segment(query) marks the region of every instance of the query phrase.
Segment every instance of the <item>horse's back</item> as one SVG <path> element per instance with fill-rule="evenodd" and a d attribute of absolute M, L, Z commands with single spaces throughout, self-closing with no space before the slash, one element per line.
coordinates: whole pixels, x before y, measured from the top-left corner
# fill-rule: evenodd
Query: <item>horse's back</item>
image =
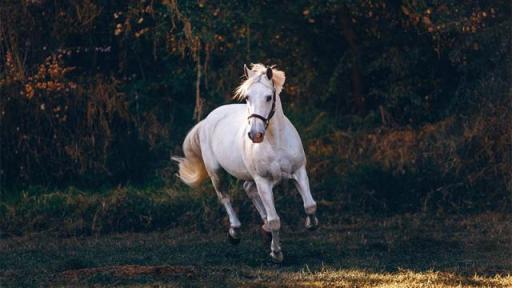
<path fill-rule="evenodd" d="M 207 121 L 216 121 L 226 117 L 231 118 L 239 118 L 243 117 L 246 106 L 245 104 L 226 104 L 228 105 L 223 105 L 218 107 L 209 113 L 205 119 Z"/>

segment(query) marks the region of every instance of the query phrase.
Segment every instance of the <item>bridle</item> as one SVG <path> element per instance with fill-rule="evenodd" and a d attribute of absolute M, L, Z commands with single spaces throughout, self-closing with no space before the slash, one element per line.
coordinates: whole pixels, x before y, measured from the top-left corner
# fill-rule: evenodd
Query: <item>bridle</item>
<path fill-rule="evenodd" d="M 254 113 L 248 116 L 248 120 L 250 120 L 250 118 L 257 118 L 263 121 L 265 126 L 265 130 L 266 130 L 272 117 L 274 116 L 275 112 L 276 95 L 276 91 L 273 79 L 272 80 L 272 89 L 273 93 L 272 98 L 272 104 L 271 109 L 267 117 L 266 118 L 263 116 Z"/>

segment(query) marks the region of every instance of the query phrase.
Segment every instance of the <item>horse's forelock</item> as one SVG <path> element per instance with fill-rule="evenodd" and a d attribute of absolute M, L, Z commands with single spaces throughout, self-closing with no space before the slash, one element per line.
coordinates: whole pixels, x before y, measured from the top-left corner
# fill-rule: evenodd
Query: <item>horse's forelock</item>
<path fill-rule="evenodd" d="M 247 79 L 239 86 L 235 90 L 234 96 L 233 98 L 237 100 L 243 100 L 250 86 L 254 83 L 259 81 L 261 75 L 266 74 L 267 66 L 260 63 L 255 64 L 251 64 L 251 71 L 255 72 L 253 76 Z M 276 90 L 276 94 L 279 94 L 282 90 L 283 86 L 285 82 L 285 73 L 282 71 L 274 68 L 274 66 L 271 66 L 272 70 L 272 80 Z"/>

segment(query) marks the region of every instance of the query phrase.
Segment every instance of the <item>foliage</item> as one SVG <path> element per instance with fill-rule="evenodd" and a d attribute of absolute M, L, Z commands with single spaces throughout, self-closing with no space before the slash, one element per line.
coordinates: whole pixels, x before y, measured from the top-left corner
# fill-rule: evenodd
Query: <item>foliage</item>
<path fill-rule="evenodd" d="M 0 212 L 2 216 L 0 223 L 1 236 L 12 235 L 20 235 L 35 231 L 53 231 L 63 236 L 84 235 L 103 233 L 132 231 L 131 232 L 167 229 L 179 226 L 188 226 L 195 227 L 199 230 L 205 230 L 208 224 L 214 223 L 221 219 L 221 209 L 215 205 L 215 194 L 207 197 L 190 194 L 176 193 L 169 189 L 162 190 L 148 189 L 144 191 L 131 188 L 118 188 L 106 193 L 88 193 L 74 188 L 70 188 L 65 191 L 59 192 L 47 192 L 36 194 L 30 191 L 25 191 L 20 199 L 16 199 L 16 205 L 6 205 L 0 206 Z M 194 219 L 204 218 L 204 223 L 198 223 Z"/>
<path fill-rule="evenodd" d="M 512 136 L 509 106 L 512 96 L 510 85 L 511 9 L 509 1 L 440 1 L 406 0 L 392 2 L 371 0 L 347 1 L 222 2 L 161 0 L 98 1 L 24 1 L 6 0 L 0 6 L 0 74 L 1 176 L 2 200 L 20 199 L 23 191 L 34 185 L 63 189 L 70 185 L 93 189 L 151 182 L 175 185 L 174 168 L 168 155 L 180 153 L 179 145 L 190 127 L 215 107 L 230 102 L 233 88 L 238 84 L 244 63 L 257 62 L 276 64 L 287 72 L 287 82 L 282 96 L 286 112 L 300 130 L 309 158 L 312 186 L 319 201 L 339 212 L 346 207 L 362 207 L 370 211 L 464 211 L 468 209 L 510 208 L 512 199 L 510 140 Z M 41 206 L 66 203 L 68 197 L 57 192 L 39 200 Z"/>

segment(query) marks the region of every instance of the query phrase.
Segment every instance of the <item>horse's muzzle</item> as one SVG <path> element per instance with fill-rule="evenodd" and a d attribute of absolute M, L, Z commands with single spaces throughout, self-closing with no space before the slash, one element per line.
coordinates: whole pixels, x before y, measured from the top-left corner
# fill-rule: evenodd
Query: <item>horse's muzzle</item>
<path fill-rule="evenodd" d="M 254 144 L 255 143 L 261 143 L 264 139 L 264 133 L 260 132 L 256 132 L 250 131 L 248 134 L 248 136 Z"/>

